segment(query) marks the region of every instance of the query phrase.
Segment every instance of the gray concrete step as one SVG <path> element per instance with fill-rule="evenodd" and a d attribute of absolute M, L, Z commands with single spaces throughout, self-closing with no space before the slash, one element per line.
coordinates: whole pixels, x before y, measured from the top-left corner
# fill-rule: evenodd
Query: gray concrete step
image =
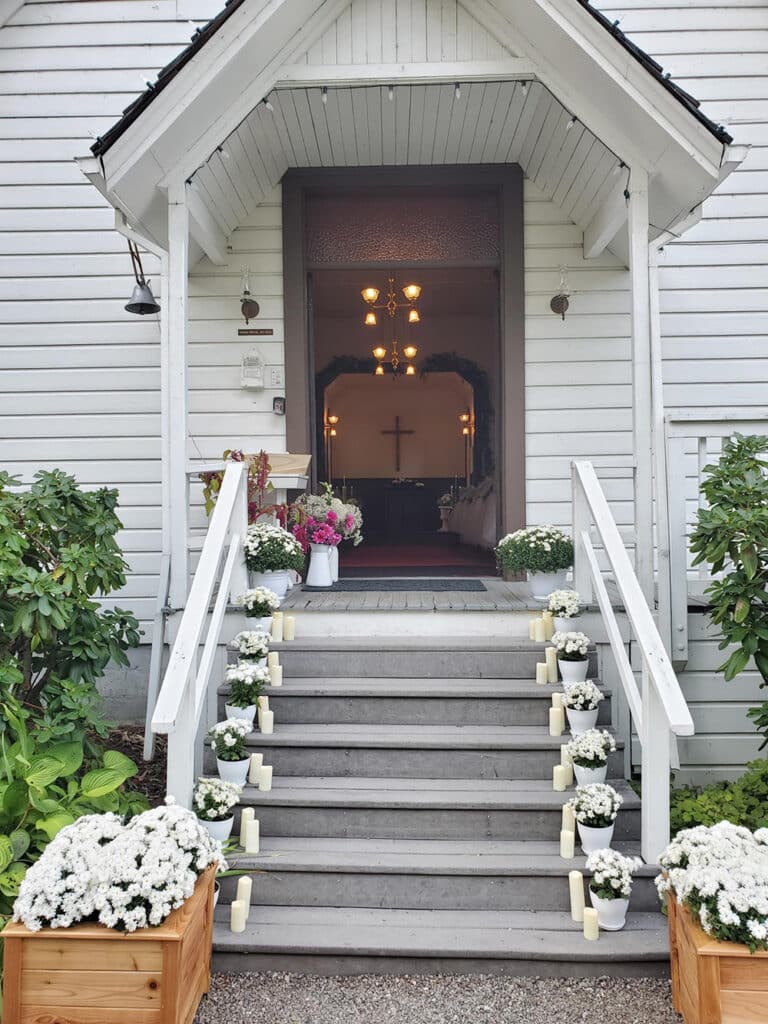
<path fill-rule="evenodd" d="M 271 791 L 263 792 L 246 785 L 240 803 L 254 807 L 264 836 L 420 839 L 520 839 L 555 841 L 559 836 L 562 805 L 572 794 L 553 792 L 550 780 L 448 779 L 424 779 L 409 777 L 292 777 L 276 777 Z M 620 779 L 615 782 L 625 801 L 616 823 L 616 841 L 639 839 L 640 798 Z"/>
<path fill-rule="evenodd" d="M 461 723 L 479 725 L 507 724 L 514 725 L 539 725 L 546 722 L 553 692 L 562 690 L 560 686 L 539 686 L 529 680 L 460 678 L 435 679 L 413 678 L 287 678 L 282 688 L 266 688 L 278 724 L 319 724 L 323 723 L 383 725 L 447 725 Z M 611 721 L 610 693 L 604 690 L 606 697 L 600 707 L 600 724 L 606 725 Z M 230 688 L 225 684 L 219 688 L 219 717 L 224 718 L 224 703 Z"/>
<path fill-rule="evenodd" d="M 396 775 L 425 779 L 532 779 L 551 778 L 553 766 L 559 762 L 563 737 L 552 737 L 542 725 L 434 725 L 400 726 L 326 724 L 301 724 L 281 725 L 278 721 L 272 734 L 252 733 L 247 740 L 248 748 L 264 753 L 267 765 L 272 763 L 276 776 L 339 776 L 384 777 Z M 623 765 L 620 748 L 610 757 L 609 770 L 614 777 L 620 777 Z M 212 752 L 208 751 L 207 762 L 210 771 L 215 769 Z"/>
<path fill-rule="evenodd" d="M 260 855 L 232 854 L 228 861 L 239 869 L 255 870 L 253 904 L 263 905 L 478 910 L 569 910 L 568 871 L 584 870 L 585 858 L 561 859 L 558 842 L 469 840 L 465 841 L 268 837 L 262 841 Z M 653 880 L 659 871 L 653 866 L 645 866 L 635 877 L 632 899 L 633 910 L 651 912 L 660 907 Z M 222 879 L 221 905 L 233 900 L 237 882 L 233 877 Z M 639 855 L 639 843 L 618 843 L 617 848 L 627 855 Z"/>
<path fill-rule="evenodd" d="M 229 907 L 218 907 L 214 929 L 214 969 L 227 971 L 286 970 L 328 974 L 473 972 L 550 976 L 620 975 L 635 976 L 663 974 L 668 971 L 668 943 L 666 919 L 659 913 L 631 913 L 624 930 L 603 936 L 596 942 L 587 942 L 568 913 L 545 911 L 398 910 L 389 909 L 282 906 L 253 908 L 245 933 L 232 933 L 228 927 Z"/>

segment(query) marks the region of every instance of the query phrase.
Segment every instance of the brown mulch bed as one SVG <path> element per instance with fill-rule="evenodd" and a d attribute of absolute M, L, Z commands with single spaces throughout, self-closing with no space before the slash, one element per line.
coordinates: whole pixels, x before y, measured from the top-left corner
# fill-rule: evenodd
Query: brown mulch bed
<path fill-rule="evenodd" d="M 155 754 L 152 762 L 144 762 L 143 757 L 144 729 L 139 725 L 123 725 L 112 729 L 104 744 L 108 749 L 116 749 L 130 758 L 137 764 L 140 772 L 130 780 L 133 787 L 146 795 L 152 807 L 163 803 L 166 792 L 166 758 L 167 742 L 164 736 L 155 736 Z"/>

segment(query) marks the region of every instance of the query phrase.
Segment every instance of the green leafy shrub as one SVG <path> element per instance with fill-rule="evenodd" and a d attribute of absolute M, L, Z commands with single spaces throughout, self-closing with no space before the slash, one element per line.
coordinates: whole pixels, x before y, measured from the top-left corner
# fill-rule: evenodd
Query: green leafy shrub
<path fill-rule="evenodd" d="M 753 831 L 768 826 L 768 759 L 761 758 L 749 763 L 747 770 L 740 778 L 732 782 L 718 782 L 702 788 L 689 786 L 673 789 L 671 793 L 670 826 L 673 835 L 683 829 L 701 825 L 710 826 L 724 820 L 746 827 Z"/>

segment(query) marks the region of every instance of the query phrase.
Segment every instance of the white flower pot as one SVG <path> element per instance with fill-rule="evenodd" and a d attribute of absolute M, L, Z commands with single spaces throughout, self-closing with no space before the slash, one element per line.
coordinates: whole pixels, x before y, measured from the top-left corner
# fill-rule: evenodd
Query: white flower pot
<path fill-rule="evenodd" d="M 242 707 L 231 705 L 225 703 L 225 710 L 227 719 L 232 718 L 247 719 L 252 727 L 256 716 L 257 706 L 253 705 Z"/>
<path fill-rule="evenodd" d="M 595 727 L 598 715 L 598 709 L 588 710 L 576 710 L 566 707 L 566 714 L 570 730 L 572 736 L 577 736 L 586 732 Z"/>
<path fill-rule="evenodd" d="M 223 844 L 230 836 L 234 822 L 234 815 L 231 815 L 229 818 L 217 821 L 212 821 L 200 818 L 197 819 L 205 828 L 211 836 L 214 839 Z"/>
<path fill-rule="evenodd" d="M 310 544 L 311 554 L 309 568 L 305 585 L 312 587 L 330 587 L 333 583 L 331 572 L 329 545 Z"/>
<path fill-rule="evenodd" d="M 253 624 L 251 628 L 255 631 L 263 632 L 271 635 L 272 619 L 272 615 L 268 616 L 258 617 L 252 617 L 248 616 L 249 618 L 253 618 Z"/>
<path fill-rule="evenodd" d="M 337 545 L 329 546 L 329 553 L 330 569 L 332 582 L 336 582 L 339 578 L 339 551 Z"/>
<path fill-rule="evenodd" d="M 564 660 L 557 658 L 558 667 L 563 683 L 570 683 L 586 680 L 589 664 L 588 659 L 578 661 L 568 660 Z"/>
<path fill-rule="evenodd" d="M 576 621 L 576 617 L 566 618 L 568 617 L 554 616 L 553 618 L 555 630 L 561 632 L 568 632 L 575 631 Z"/>
<path fill-rule="evenodd" d="M 225 761 L 217 757 L 216 759 L 218 774 L 221 779 L 235 784 L 241 786 L 245 785 L 250 762 L 250 756 L 240 761 Z"/>
<path fill-rule="evenodd" d="M 592 905 L 597 911 L 599 927 L 607 931 L 617 931 L 622 929 L 626 922 L 626 916 L 630 900 L 625 898 L 607 899 L 599 897 L 590 889 L 589 894 Z"/>
<path fill-rule="evenodd" d="M 262 668 L 267 666 L 267 657 L 260 658 L 256 658 L 241 654 L 239 654 L 239 660 L 253 665 L 257 667 Z"/>
<path fill-rule="evenodd" d="M 605 782 L 607 774 L 607 763 L 598 767 L 586 767 L 579 765 L 574 762 L 573 767 L 577 785 L 584 786 L 595 783 L 601 783 Z"/>
<path fill-rule="evenodd" d="M 587 855 L 598 850 L 610 848 L 611 843 L 614 831 L 615 823 L 605 827 L 596 828 L 577 822 L 577 825 L 583 852 Z"/>
<path fill-rule="evenodd" d="M 556 573 L 528 573 L 528 579 L 531 589 L 532 596 L 536 600 L 547 600 L 550 594 L 554 591 L 560 589 L 564 589 L 567 578 L 567 570 L 563 570 Z"/>
<path fill-rule="evenodd" d="M 438 532 L 450 532 L 450 522 L 453 510 L 451 506 L 439 506 L 439 512 L 441 520 L 441 525 Z"/>
<path fill-rule="evenodd" d="M 281 570 L 269 571 L 261 573 L 249 572 L 250 588 L 260 587 L 264 587 L 273 591 L 280 600 L 284 598 L 289 588 L 290 582 L 290 578 L 289 569 Z"/>

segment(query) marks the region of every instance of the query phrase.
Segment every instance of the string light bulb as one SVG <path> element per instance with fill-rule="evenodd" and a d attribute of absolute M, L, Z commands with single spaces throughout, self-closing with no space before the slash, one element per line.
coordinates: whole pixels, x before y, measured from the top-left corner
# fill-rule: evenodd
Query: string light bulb
<path fill-rule="evenodd" d="M 394 97 L 394 89 L 392 85 L 388 85 L 388 100 L 393 103 Z"/>
<path fill-rule="evenodd" d="M 456 100 L 460 100 L 461 96 L 461 88 L 460 83 L 456 82 L 455 85 L 454 95 Z"/>
<path fill-rule="evenodd" d="M 274 112 L 274 107 L 269 98 L 265 97 L 262 101 L 267 111 L 271 113 Z"/>
<path fill-rule="evenodd" d="M 576 125 L 577 119 L 575 115 L 572 115 L 567 125 L 566 130 L 569 131 Z"/>
<path fill-rule="evenodd" d="M 522 81 L 521 84 L 521 89 L 523 96 L 527 95 L 528 89 L 528 82 L 526 81 Z"/>
<path fill-rule="evenodd" d="M 322 103 L 327 105 L 328 95 L 328 91 L 327 87 L 323 86 L 321 94 Z"/>

